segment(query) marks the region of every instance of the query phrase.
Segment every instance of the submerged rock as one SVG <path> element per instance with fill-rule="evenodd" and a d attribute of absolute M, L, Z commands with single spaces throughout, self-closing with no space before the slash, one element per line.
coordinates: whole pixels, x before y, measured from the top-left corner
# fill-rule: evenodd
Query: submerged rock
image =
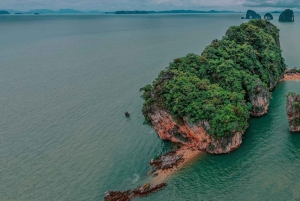
<path fill-rule="evenodd" d="M 129 190 L 124 192 L 118 191 L 109 191 L 105 193 L 105 197 L 104 200 L 107 201 L 130 201 L 131 199 L 131 197 L 130 197 L 132 193 L 133 192 Z"/>
<path fill-rule="evenodd" d="M 176 152 L 170 152 L 161 156 L 156 159 L 152 159 L 150 162 L 150 165 L 154 167 L 155 167 L 156 170 L 162 170 L 171 169 L 175 166 L 176 166 L 180 163 L 184 161 L 183 156 L 182 154 L 178 155 L 176 155 Z"/>
<path fill-rule="evenodd" d="M 147 196 L 152 193 L 156 192 L 162 189 L 166 186 L 166 183 L 162 183 L 154 185 L 149 184 L 151 183 L 147 183 L 145 184 L 141 187 L 136 188 L 133 192 L 134 197 L 138 197 L 136 196 L 142 197 Z"/>
<path fill-rule="evenodd" d="M 105 197 L 104 200 L 107 201 L 131 201 L 133 198 L 138 197 L 144 197 L 149 195 L 162 189 L 166 186 L 166 183 L 163 183 L 152 185 L 149 183 L 147 183 L 142 186 L 135 189 L 133 191 L 129 190 L 123 192 L 119 191 L 109 191 L 105 193 Z"/>
<path fill-rule="evenodd" d="M 127 112 L 125 112 L 125 116 L 128 117 L 130 117 L 130 114 Z"/>
<path fill-rule="evenodd" d="M 287 114 L 288 118 L 289 126 L 289 130 L 292 132 L 300 132 L 300 94 L 290 93 L 285 97 L 287 98 L 286 107 Z"/>
<path fill-rule="evenodd" d="M 271 13 L 267 13 L 264 15 L 264 19 L 267 20 L 273 20 L 273 17 Z"/>
<path fill-rule="evenodd" d="M 281 13 L 279 17 L 279 22 L 294 22 L 294 12 L 292 10 L 288 9 L 287 9 Z"/>

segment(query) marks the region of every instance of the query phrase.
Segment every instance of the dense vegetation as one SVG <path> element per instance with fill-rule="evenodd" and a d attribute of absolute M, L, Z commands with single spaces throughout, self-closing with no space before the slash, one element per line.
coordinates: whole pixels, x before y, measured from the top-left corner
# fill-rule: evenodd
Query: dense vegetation
<path fill-rule="evenodd" d="M 269 22 L 262 20 L 254 20 L 239 26 L 231 26 L 222 40 L 215 40 L 207 47 L 200 56 L 193 54 L 189 54 L 185 57 L 176 59 L 163 71 L 159 75 L 152 85 L 148 85 L 141 89 L 145 93 L 141 96 L 145 101 L 143 109 L 147 122 L 151 122 L 148 115 L 152 106 L 154 106 L 164 109 L 170 113 L 175 119 L 180 120 L 184 118 L 189 122 L 197 123 L 204 119 L 209 122 L 211 128 L 205 128 L 209 134 L 219 137 L 230 136 L 238 131 L 243 131 L 247 125 L 247 121 L 249 118 L 249 111 L 252 107 L 249 97 L 252 94 L 259 93 L 259 87 L 263 86 L 271 90 L 283 74 L 286 67 L 282 58 L 279 41 L 279 30 Z"/>

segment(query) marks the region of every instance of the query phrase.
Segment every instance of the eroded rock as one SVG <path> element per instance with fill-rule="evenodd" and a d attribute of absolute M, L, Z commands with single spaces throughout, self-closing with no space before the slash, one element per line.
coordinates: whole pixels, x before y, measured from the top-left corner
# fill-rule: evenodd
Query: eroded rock
<path fill-rule="evenodd" d="M 292 132 L 300 132 L 300 94 L 290 93 L 287 95 L 286 108 L 288 118 L 289 126 L 289 130 Z"/>

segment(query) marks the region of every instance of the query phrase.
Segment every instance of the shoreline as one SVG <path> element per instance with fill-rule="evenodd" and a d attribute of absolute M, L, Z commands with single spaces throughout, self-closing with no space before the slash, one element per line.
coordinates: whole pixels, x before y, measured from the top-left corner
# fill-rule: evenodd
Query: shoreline
<path fill-rule="evenodd" d="M 176 151 L 176 155 L 182 155 L 182 162 L 178 163 L 178 165 L 174 166 L 171 168 L 163 170 L 161 169 L 155 171 L 154 174 L 155 176 L 151 178 L 151 183 L 155 185 L 156 184 L 158 184 L 164 182 L 175 173 L 190 163 L 197 159 L 197 156 L 199 156 L 205 152 L 186 146 L 183 146 L 177 150 Z"/>

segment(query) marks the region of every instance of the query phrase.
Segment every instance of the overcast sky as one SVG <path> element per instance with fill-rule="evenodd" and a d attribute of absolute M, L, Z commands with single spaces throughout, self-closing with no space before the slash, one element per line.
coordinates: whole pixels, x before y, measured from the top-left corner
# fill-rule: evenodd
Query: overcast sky
<path fill-rule="evenodd" d="M 277 10 L 281 10 L 285 8 L 292 8 L 296 9 L 300 8 L 300 0 L 0 0 L 0 9 L 28 10 L 35 9 L 52 9 L 56 10 L 62 8 L 68 8 L 82 10 L 99 10 L 104 11 L 127 10 L 161 10 L 182 9 L 205 10 L 209 10 L 213 9 L 218 10 L 226 10 L 245 11 L 250 8 L 258 11 Z"/>

